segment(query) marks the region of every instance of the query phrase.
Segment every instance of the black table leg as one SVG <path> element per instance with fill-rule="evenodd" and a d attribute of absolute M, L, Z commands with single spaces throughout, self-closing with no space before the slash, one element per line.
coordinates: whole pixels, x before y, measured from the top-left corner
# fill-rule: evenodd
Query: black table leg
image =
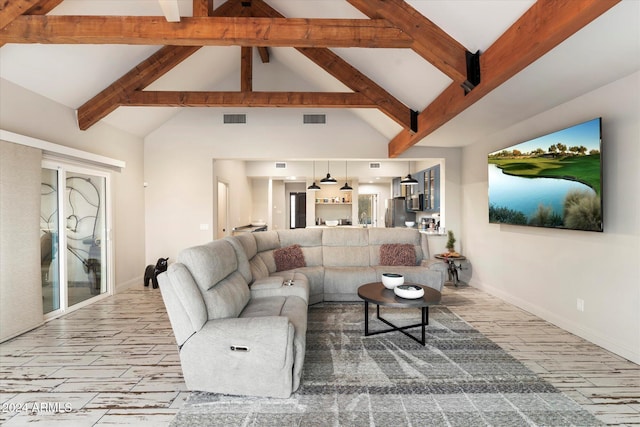
<path fill-rule="evenodd" d="M 369 305 L 368 301 L 366 301 L 364 302 L 365 306 L 365 336 L 368 336 L 369 334 L 368 328 L 369 312 Z M 378 309 L 379 311 L 379 307 L 378 305 Z"/>
<path fill-rule="evenodd" d="M 426 342 L 426 327 L 428 324 L 428 306 L 422 307 L 421 310 L 421 323 L 400 327 L 397 326 L 380 316 L 380 306 L 376 304 L 376 313 L 379 320 L 391 327 L 391 329 L 381 330 L 382 331 L 369 332 L 369 325 L 368 302 L 365 300 L 365 336 L 375 335 L 389 332 L 398 331 L 424 346 Z M 404 330 L 417 327 L 421 327 L 421 339 L 419 339 Z"/>

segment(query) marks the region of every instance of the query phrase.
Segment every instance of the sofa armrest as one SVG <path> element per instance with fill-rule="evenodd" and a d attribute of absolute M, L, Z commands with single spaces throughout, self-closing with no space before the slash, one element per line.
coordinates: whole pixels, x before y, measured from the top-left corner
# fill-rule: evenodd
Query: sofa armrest
<path fill-rule="evenodd" d="M 211 367 L 216 366 L 220 369 L 249 365 L 254 367 L 263 366 L 267 369 L 282 369 L 287 363 L 291 363 L 294 351 L 293 342 L 295 329 L 286 316 L 268 316 L 266 317 L 217 319 L 209 321 L 202 329 L 188 340 L 181 350 L 182 356 L 210 359 Z"/>
<path fill-rule="evenodd" d="M 308 305 L 309 295 L 309 284 L 301 280 L 292 281 L 292 285 L 285 284 L 285 282 L 281 276 L 270 276 L 255 281 L 250 288 L 251 294 L 251 298 L 261 298 L 275 296 L 297 296 L 303 299 Z"/>
<path fill-rule="evenodd" d="M 422 260 L 420 265 L 422 266 L 430 269 L 441 270 L 445 272 L 447 271 L 447 267 L 445 263 L 443 261 L 435 259 L 426 259 Z"/>
<path fill-rule="evenodd" d="M 442 283 L 444 283 L 446 279 L 448 272 L 448 267 L 443 261 L 435 259 L 423 259 L 420 265 L 430 270 L 441 272 L 442 279 Z"/>

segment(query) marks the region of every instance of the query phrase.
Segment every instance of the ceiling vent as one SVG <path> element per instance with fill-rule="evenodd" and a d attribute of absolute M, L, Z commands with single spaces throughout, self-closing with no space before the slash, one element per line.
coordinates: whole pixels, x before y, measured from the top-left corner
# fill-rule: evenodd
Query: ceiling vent
<path fill-rule="evenodd" d="M 226 124 L 246 124 L 246 114 L 224 114 L 223 117 L 223 123 Z"/>
<path fill-rule="evenodd" d="M 275 162 L 275 168 L 278 169 L 286 169 L 287 165 L 286 162 Z"/>
<path fill-rule="evenodd" d="M 326 124 L 326 115 L 324 114 L 304 114 L 303 117 L 303 124 Z"/>
<path fill-rule="evenodd" d="M 369 165 L 369 169 L 380 169 L 381 167 L 381 163 L 379 162 L 370 162 Z"/>

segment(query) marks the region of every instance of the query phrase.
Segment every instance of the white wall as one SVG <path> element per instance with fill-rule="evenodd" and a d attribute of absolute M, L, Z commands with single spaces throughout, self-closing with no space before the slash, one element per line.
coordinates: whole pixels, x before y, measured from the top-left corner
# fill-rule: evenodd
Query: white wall
<path fill-rule="evenodd" d="M 640 92 L 640 72 L 631 75 L 522 122 L 464 149 L 462 162 L 463 232 L 461 236 L 465 254 L 473 266 L 471 285 L 481 288 L 630 360 L 640 364 L 640 197 L 640 104 L 637 99 Z M 488 224 L 487 154 L 498 149 L 599 116 L 602 116 L 604 173 L 603 178 L 604 212 L 604 233 L 546 229 Z M 585 310 L 581 313 L 576 307 L 578 297 L 584 300 Z"/>
<path fill-rule="evenodd" d="M 75 111 L 0 78 L 0 128 L 9 131 L 85 151 L 125 161 L 127 166 L 119 173 L 113 173 L 112 181 L 113 197 L 113 232 L 115 260 L 115 280 L 116 288 L 122 288 L 135 284 L 141 284 L 145 266 L 144 253 L 144 204 L 143 181 L 143 143 L 141 139 L 121 131 L 101 122 L 86 131 L 79 131 Z"/>

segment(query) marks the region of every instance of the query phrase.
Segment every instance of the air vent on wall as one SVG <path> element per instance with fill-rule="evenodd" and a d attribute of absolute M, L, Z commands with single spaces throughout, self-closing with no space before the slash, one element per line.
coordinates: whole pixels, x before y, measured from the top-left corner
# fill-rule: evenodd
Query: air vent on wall
<path fill-rule="evenodd" d="M 372 169 L 380 169 L 381 167 L 381 163 L 379 162 L 370 162 L 369 164 L 369 168 Z"/>
<path fill-rule="evenodd" d="M 304 114 L 303 117 L 303 123 L 306 124 L 326 124 L 326 115 L 324 114 Z"/>
<path fill-rule="evenodd" d="M 287 165 L 286 162 L 276 162 L 275 164 L 275 168 L 278 169 L 286 169 Z"/>
<path fill-rule="evenodd" d="M 226 124 L 246 124 L 246 114 L 224 114 L 223 119 L 223 123 Z"/>

